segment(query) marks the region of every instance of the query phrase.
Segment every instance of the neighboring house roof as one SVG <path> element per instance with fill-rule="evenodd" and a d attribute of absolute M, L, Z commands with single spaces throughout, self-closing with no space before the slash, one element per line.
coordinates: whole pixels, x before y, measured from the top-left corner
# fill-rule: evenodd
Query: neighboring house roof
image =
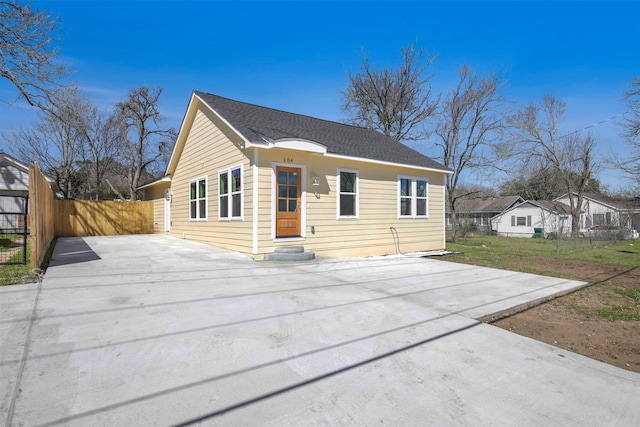
<path fill-rule="evenodd" d="M 443 165 L 395 140 L 373 130 L 287 112 L 237 101 L 194 90 L 194 95 L 199 98 L 223 119 L 247 141 L 258 146 L 265 146 L 274 141 L 293 140 L 308 141 L 326 147 L 326 153 L 354 158 L 359 158 L 449 172 Z"/>
<path fill-rule="evenodd" d="M 538 200 L 536 201 L 528 201 L 533 204 L 543 208 L 549 211 L 560 214 L 566 214 L 571 215 L 571 207 L 564 203 L 554 200 Z"/>
<path fill-rule="evenodd" d="M 625 199 L 613 198 L 606 195 L 594 193 L 586 193 L 583 195 L 584 199 L 591 200 L 616 210 L 625 211 L 640 212 L 640 197 L 628 198 Z M 566 193 L 554 200 L 558 200 L 567 197 L 568 193 Z M 572 194 L 577 197 L 577 192 Z"/>
<path fill-rule="evenodd" d="M 494 218 L 520 208 L 526 207 L 526 205 L 531 205 L 548 211 L 560 215 L 571 215 L 571 207 L 561 202 L 554 200 L 528 200 L 524 202 L 510 208 L 499 214 L 494 216 Z"/>
<path fill-rule="evenodd" d="M 0 152 L 0 191 L 22 192 L 26 193 L 29 189 L 29 167 L 20 162 L 11 156 L 3 152 Z"/>
<path fill-rule="evenodd" d="M 20 162 L 11 156 L 7 154 L 4 152 L 0 152 L 0 162 L 5 162 L 13 164 L 16 167 L 23 170 L 28 172 L 29 168 L 28 166 Z"/>
<path fill-rule="evenodd" d="M 456 211 L 459 213 L 498 213 L 510 208 L 516 204 L 524 202 L 524 199 L 520 196 L 506 196 L 502 197 L 470 198 L 461 198 L 456 201 Z M 449 213 L 451 209 L 447 203 L 446 208 L 446 212 Z"/>

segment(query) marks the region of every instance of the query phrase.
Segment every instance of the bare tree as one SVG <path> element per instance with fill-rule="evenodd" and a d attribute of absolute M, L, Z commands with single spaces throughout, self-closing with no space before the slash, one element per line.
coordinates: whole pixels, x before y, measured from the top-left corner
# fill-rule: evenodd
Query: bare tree
<path fill-rule="evenodd" d="M 459 198 L 471 195 L 469 191 L 459 191 L 463 174 L 480 167 L 497 165 L 495 158 L 504 147 L 499 138 L 504 126 L 500 109 L 506 103 L 500 93 L 503 83 L 494 73 L 483 77 L 473 74 L 469 66 L 464 65 L 459 68 L 459 81 L 456 87 L 450 91 L 440 106 L 439 118 L 435 133 L 437 137 L 435 145 L 440 151 L 439 156 L 444 166 L 452 170 L 454 173 L 446 176 L 447 203 L 450 211 L 452 228 L 452 241 L 457 242 L 459 226 L 456 209 L 456 202 Z"/>
<path fill-rule="evenodd" d="M 362 58 L 362 67 L 357 74 L 348 74 L 349 82 L 347 89 L 341 92 L 344 98 L 342 110 L 352 116 L 347 119 L 347 123 L 374 129 L 401 142 L 414 141 L 425 138 L 424 122 L 436 112 L 438 100 L 432 96 L 428 83 L 432 76 L 424 74 L 435 59 L 436 55 L 428 55 L 423 60 L 424 50 L 416 51 L 415 43 L 401 50 L 404 61 L 399 68 L 373 69 L 363 51 Z"/>
<path fill-rule="evenodd" d="M 86 104 L 83 112 L 79 130 L 84 140 L 82 151 L 83 162 L 88 168 L 85 185 L 88 196 L 99 200 L 102 196 L 102 191 L 108 177 L 119 172 L 115 169 L 119 166 L 115 159 L 118 147 L 119 128 L 117 118 L 101 113 L 95 105 Z"/>
<path fill-rule="evenodd" d="M 555 168 L 549 165 L 545 159 L 537 158 L 529 160 L 528 164 L 519 163 L 516 175 L 513 179 L 503 182 L 500 186 L 500 194 L 504 196 L 511 195 L 519 195 L 528 200 L 551 200 L 567 192 L 566 186 L 560 172 Z M 598 179 L 590 178 L 586 191 L 600 194 L 602 185 Z M 572 178 L 575 189 L 580 186 L 581 178 L 577 173 L 570 171 Z"/>
<path fill-rule="evenodd" d="M 640 189 L 640 76 L 637 76 L 629 83 L 630 89 L 622 94 L 629 110 L 625 115 L 623 123 L 624 130 L 623 135 L 626 139 L 628 149 L 624 158 L 615 158 L 613 162 L 616 166 L 623 170 L 635 183 Z"/>
<path fill-rule="evenodd" d="M 164 129 L 159 126 L 163 119 L 158 108 L 159 99 L 162 93 L 162 88 L 139 87 L 129 91 L 125 100 L 117 104 L 114 112 L 120 128 L 119 139 L 119 157 L 126 170 L 126 178 L 129 189 L 129 198 L 137 201 L 137 189 L 145 175 L 163 155 L 167 151 L 171 151 L 174 143 L 176 133 L 174 129 Z"/>
<path fill-rule="evenodd" d="M 18 98 L 24 98 L 29 104 L 55 112 L 55 108 L 51 107 L 61 90 L 60 82 L 67 74 L 67 69 L 56 62 L 58 52 L 57 25 L 57 18 L 44 11 L 35 11 L 31 9 L 30 3 L 22 4 L 18 0 L 0 1 L 0 77 L 9 80 L 18 91 Z"/>
<path fill-rule="evenodd" d="M 538 104 L 533 102 L 529 103 L 524 109 L 511 117 L 510 122 L 516 130 L 515 136 L 520 146 L 519 152 L 524 153 L 522 160 L 525 168 L 532 162 L 545 165 L 556 170 L 569 197 L 572 219 L 572 231 L 577 232 L 580 228 L 580 218 L 584 194 L 589 187 L 593 175 L 597 169 L 598 165 L 593 156 L 596 144 L 593 136 L 574 133 L 560 137 L 558 128 L 560 120 L 566 109 L 566 103 L 552 95 L 545 95 L 542 102 Z"/>
<path fill-rule="evenodd" d="M 5 138 L 11 141 L 10 147 L 13 154 L 27 163 L 38 161 L 42 169 L 53 177 L 59 189 L 66 199 L 76 197 L 73 182 L 84 141 L 83 136 L 80 131 L 82 118 L 81 114 L 85 101 L 78 96 L 74 87 L 68 89 L 60 96 L 63 101 L 51 111 L 47 110 L 40 113 L 39 122 L 32 128 L 20 128 L 12 130 Z"/>

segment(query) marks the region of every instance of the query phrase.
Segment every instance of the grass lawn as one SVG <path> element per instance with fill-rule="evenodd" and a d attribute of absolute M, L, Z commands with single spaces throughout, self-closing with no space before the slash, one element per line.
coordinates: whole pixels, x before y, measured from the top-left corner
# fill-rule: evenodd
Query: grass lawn
<path fill-rule="evenodd" d="M 458 262 L 543 275 L 586 281 L 594 285 L 613 284 L 609 292 L 616 294 L 614 299 L 609 294 L 596 304 L 573 304 L 572 309 L 579 313 L 611 320 L 627 320 L 640 321 L 640 282 L 636 283 L 628 279 L 624 287 L 619 286 L 618 276 L 629 277 L 638 273 L 640 266 L 640 241 L 628 241 L 610 242 L 606 245 L 591 247 L 582 246 L 578 249 L 557 251 L 556 242 L 552 240 L 525 238 L 511 238 L 491 236 L 474 236 L 460 241 L 456 244 L 447 243 L 448 250 L 460 253 L 450 260 Z"/>
<path fill-rule="evenodd" d="M 448 242 L 446 249 L 455 252 L 462 252 L 457 257 L 459 261 L 499 268 L 533 273 L 545 275 L 558 276 L 559 271 L 550 263 L 544 262 L 546 259 L 563 260 L 573 260 L 632 268 L 640 266 L 640 240 L 612 242 L 594 247 L 590 247 L 581 242 L 575 250 L 572 242 L 562 242 L 561 250 L 557 251 L 557 241 L 549 239 L 515 238 L 492 236 L 475 236 L 464 239 L 460 238 L 457 244 Z M 533 261 L 525 265 L 521 265 L 524 260 Z M 561 273 L 561 277 L 576 278 Z"/>
<path fill-rule="evenodd" d="M 34 281 L 32 275 L 32 268 L 30 264 L 30 245 L 28 242 L 27 247 L 27 264 L 16 264 L 0 265 L 0 286 L 5 285 L 25 283 L 30 283 Z M 8 260 L 10 262 L 22 262 L 23 256 L 22 251 L 19 251 Z"/>
<path fill-rule="evenodd" d="M 446 249 L 460 253 L 444 258 L 449 261 L 584 281 L 592 285 L 575 292 L 494 322 L 495 326 L 629 370 L 640 373 L 640 241 L 598 242 L 581 241 L 575 242 L 561 242 L 560 252 L 555 240 L 488 236 L 474 236 L 459 240 L 458 244 L 448 243 Z"/>

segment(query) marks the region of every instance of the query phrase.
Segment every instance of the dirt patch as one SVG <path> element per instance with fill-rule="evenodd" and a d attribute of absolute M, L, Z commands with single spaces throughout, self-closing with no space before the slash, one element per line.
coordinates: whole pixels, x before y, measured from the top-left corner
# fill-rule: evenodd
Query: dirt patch
<path fill-rule="evenodd" d="M 507 330 L 628 370 L 640 373 L 640 321 L 619 318 L 627 316 L 636 319 L 640 318 L 640 301 L 629 296 L 640 291 L 640 266 L 633 268 L 600 264 L 577 260 L 559 259 L 540 257 L 531 257 L 526 260 L 516 261 L 512 267 L 526 270 L 537 269 L 539 273 L 580 280 L 589 282 L 593 285 L 514 315 L 497 321 L 492 324 Z"/>

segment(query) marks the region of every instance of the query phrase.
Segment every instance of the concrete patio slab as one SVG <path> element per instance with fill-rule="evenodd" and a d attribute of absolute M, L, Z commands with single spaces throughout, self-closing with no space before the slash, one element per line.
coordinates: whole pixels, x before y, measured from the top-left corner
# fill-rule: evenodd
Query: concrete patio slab
<path fill-rule="evenodd" d="M 0 287 L 1 391 L 1 425 L 365 425 L 381 423 L 395 425 L 635 425 L 640 419 L 640 376 L 485 324 L 481 320 L 514 307 L 584 286 L 579 282 L 456 264 L 434 259 L 402 257 L 324 260 L 298 264 L 258 263 L 243 255 L 200 243 L 155 235 L 60 239 L 42 285 Z"/>

